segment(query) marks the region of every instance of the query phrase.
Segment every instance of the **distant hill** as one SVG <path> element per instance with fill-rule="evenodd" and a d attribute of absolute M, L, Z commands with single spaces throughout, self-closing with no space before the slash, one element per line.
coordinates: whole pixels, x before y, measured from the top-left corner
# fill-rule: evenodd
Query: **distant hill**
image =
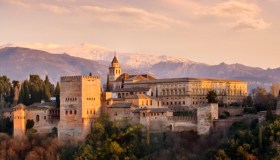
<path fill-rule="evenodd" d="M 37 74 L 43 77 L 48 74 L 50 78 L 54 83 L 59 80 L 60 76 L 73 75 L 88 74 L 91 72 L 95 75 L 102 75 L 107 72 L 107 67 L 106 63 L 102 63 L 97 61 L 93 61 L 76 57 L 71 56 L 67 54 L 51 54 L 47 52 L 43 51 L 25 48 L 13 47 L 9 47 L 0 49 L 0 75 L 6 75 L 12 79 L 21 80 L 27 79 L 30 74 Z"/>
<path fill-rule="evenodd" d="M 203 77 L 216 78 L 237 79 L 247 81 L 251 88 L 260 85 L 268 87 L 272 83 L 276 83 L 280 82 L 280 68 L 274 69 L 269 69 L 265 70 L 260 68 L 246 66 L 241 64 L 228 64 L 222 63 L 218 65 L 209 65 L 171 57 L 157 56 L 151 58 L 155 60 L 147 60 L 144 65 L 140 64 L 145 60 L 145 55 L 142 60 L 140 55 L 138 56 L 121 53 L 119 60 L 125 72 L 134 73 L 149 73 L 154 75 L 159 78 L 186 77 Z M 43 77 L 47 74 L 53 82 L 59 81 L 59 76 L 88 74 L 91 72 L 95 75 L 101 76 L 103 83 L 106 81 L 106 75 L 108 72 L 109 60 L 112 60 L 113 52 L 109 51 L 103 54 L 107 57 L 100 58 L 97 60 L 92 60 L 71 56 L 68 54 L 52 54 L 48 52 L 34 49 L 15 47 L 6 47 L 1 49 L 0 50 L 0 75 L 6 75 L 12 79 L 23 80 L 28 78 L 30 74 L 38 74 Z M 137 67 L 131 67 L 131 64 L 127 63 L 128 60 L 133 61 L 137 61 L 137 58 L 139 63 Z"/>

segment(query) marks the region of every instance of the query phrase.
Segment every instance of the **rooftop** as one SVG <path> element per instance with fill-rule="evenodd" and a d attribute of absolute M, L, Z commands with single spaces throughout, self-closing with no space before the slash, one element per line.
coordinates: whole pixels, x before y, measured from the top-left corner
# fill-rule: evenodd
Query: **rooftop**
<path fill-rule="evenodd" d="M 149 80 L 145 80 L 133 83 L 125 83 L 126 85 L 133 84 L 145 84 L 162 83 L 179 82 L 183 82 L 200 81 L 209 81 L 226 82 L 233 82 L 244 83 L 244 81 L 237 80 L 223 79 L 219 79 L 203 78 L 169 78 L 165 79 L 159 79 Z"/>
<path fill-rule="evenodd" d="M 144 91 L 148 91 L 151 89 L 148 87 L 133 87 L 131 88 L 118 88 L 113 91 L 116 92 L 133 92 Z"/>
<path fill-rule="evenodd" d="M 114 104 L 108 107 L 109 108 L 132 108 L 130 107 L 135 106 L 131 103 L 116 103 L 118 104 Z"/>
<path fill-rule="evenodd" d="M 159 113 L 171 111 L 169 108 L 145 108 L 147 107 L 143 108 L 139 109 L 139 108 L 134 110 L 133 112 L 135 113 L 139 113 L 142 109 L 142 112 L 144 110 L 148 110 L 152 113 Z"/>

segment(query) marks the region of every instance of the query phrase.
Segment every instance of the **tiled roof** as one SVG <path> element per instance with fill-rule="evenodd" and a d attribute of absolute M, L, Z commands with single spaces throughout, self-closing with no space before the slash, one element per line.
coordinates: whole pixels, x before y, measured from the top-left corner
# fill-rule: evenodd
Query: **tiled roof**
<path fill-rule="evenodd" d="M 40 107 L 32 105 L 30 106 L 26 106 L 23 104 L 19 104 L 14 107 L 15 108 L 20 109 L 35 110 L 46 110 L 49 108 L 45 107 L 40 106 L 42 107 Z"/>
<path fill-rule="evenodd" d="M 179 82 L 183 82 L 200 81 L 210 81 L 227 82 L 242 82 L 242 83 L 245 81 L 236 80 L 222 79 L 218 79 L 202 78 L 170 78 L 166 79 L 162 79 L 146 80 L 133 83 L 125 83 L 125 85 L 134 84 L 145 84 L 162 83 Z"/>
<path fill-rule="evenodd" d="M 172 111 L 168 108 L 148 108 L 144 107 L 146 108 L 142 108 L 140 109 L 138 108 L 133 111 L 135 113 L 139 113 L 140 111 L 149 110 L 150 113 L 160 113 L 170 111 Z"/>
<path fill-rule="evenodd" d="M 121 82 L 122 80 L 123 79 L 128 81 L 137 80 L 141 81 L 144 80 L 148 81 L 149 80 L 155 80 L 156 78 L 151 75 L 147 74 L 131 75 L 127 73 L 124 73 L 120 75 L 115 81 L 117 82 Z"/>
<path fill-rule="evenodd" d="M 56 106 L 55 102 L 46 102 L 42 103 L 34 103 L 28 106 L 31 107 L 35 106 L 40 107 L 53 106 Z"/>
<path fill-rule="evenodd" d="M 112 63 L 119 63 L 117 57 L 115 55 L 112 61 Z"/>
<path fill-rule="evenodd" d="M 133 92 L 144 91 L 148 91 L 151 89 L 147 87 L 133 87 L 131 88 L 118 88 L 113 91 L 116 92 Z"/>
<path fill-rule="evenodd" d="M 141 99 L 139 98 L 144 99 L 153 99 L 153 97 L 151 97 L 145 94 L 137 94 L 135 95 L 130 95 L 125 98 L 128 99 Z"/>
<path fill-rule="evenodd" d="M 118 104 L 114 104 L 108 107 L 109 108 L 130 108 L 134 105 L 131 103 L 116 103 Z"/>

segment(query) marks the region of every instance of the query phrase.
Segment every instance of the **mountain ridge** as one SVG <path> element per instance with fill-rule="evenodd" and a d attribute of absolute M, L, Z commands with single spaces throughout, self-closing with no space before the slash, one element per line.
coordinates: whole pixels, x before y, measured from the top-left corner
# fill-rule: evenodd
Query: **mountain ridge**
<path fill-rule="evenodd" d="M 50 79 L 55 82 L 59 80 L 60 76 L 88 74 L 91 72 L 95 75 L 101 76 L 103 84 L 106 81 L 106 77 L 110 61 L 102 60 L 90 60 L 78 57 L 75 57 L 67 53 L 59 54 L 53 54 L 45 51 L 34 49 L 18 47 L 6 47 L 1 49 L 0 50 L 0 74 L 6 75 L 14 80 L 23 80 L 28 78 L 30 74 L 38 74 L 41 76 L 49 75 Z M 280 68 L 272 69 L 264 69 L 257 67 L 252 67 L 241 64 L 231 64 L 221 63 L 217 65 L 209 65 L 207 64 L 194 62 L 194 63 L 174 61 L 164 61 L 136 68 L 132 68 L 121 59 L 119 60 L 124 72 L 135 74 L 142 73 L 147 73 L 152 74 L 159 78 L 191 77 L 196 78 L 211 78 L 234 79 L 247 81 L 251 88 L 260 85 L 268 87 L 271 83 L 276 83 L 280 82 Z M 111 55 L 111 60 L 113 55 Z"/>

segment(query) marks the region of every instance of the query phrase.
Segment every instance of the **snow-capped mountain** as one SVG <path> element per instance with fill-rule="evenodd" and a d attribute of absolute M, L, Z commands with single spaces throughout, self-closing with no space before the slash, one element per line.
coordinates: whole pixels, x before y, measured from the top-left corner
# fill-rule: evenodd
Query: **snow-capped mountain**
<path fill-rule="evenodd" d="M 30 46 L 27 44 L 21 45 L 26 48 L 18 47 L 13 47 L 19 45 L 11 44 L 7 44 L 0 47 L 0 75 L 6 75 L 13 80 L 24 80 L 31 74 L 38 74 L 42 76 L 48 75 L 54 82 L 59 81 L 60 76 L 69 75 L 76 75 L 87 74 L 91 72 L 95 75 L 100 75 L 103 83 L 105 82 L 109 64 L 113 57 L 114 51 L 102 47 L 86 44 L 75 46 L 63 46 L 52 44 L 38 44 Z M 280 68 L 270 69 L 264 69 L 256 67 L 252 67 L 240 64 L 231 64 L 221 63 L 217 65 L 209 65 L 207 64 L 194 62 L 187 60 L 170 56 L 158 56 L 137 54 L 117 53 L 119 60 L 124 72 L 127 72 L 132 74 L 145 73 L 151 74 L 158 78 L 173 78 L 180 77 L 209 78 L 235 79 L 247 81 L 250 89 L 257 86 L 265 86 L 267 89 L 273 83 L 280 83 Z M 31 48 L 38 48 L 36 49 L 29 49 Z"/>
<path fill-rule="evenodd" d="M 58 54 L 66 53 L 72 56 L 77 57 L 93 60 L 100 61 L 100 60 L 105 61 L 111 61 L 115 53 L 117 54 L 119 60 L 123 62 L 123 65 L 125 65 L 131 68 L 138 69 L 149 67 L 160 62 L 180 62 L 192 64 L 193 62 L 183 58 L 173 56 L 161 55 L 151 55 L 135 53 L 117 52 L 113 50 L 103 47 L 95 45 L 85 43 L 78 45 L 61 45 L 50 43 L 17 43 L 11 44 L 13 43 L 10 43 L 6 44 L 0 45 L 0 48 L 11 47 L 22 47 L 41 50 L 44 51 L 51 53 Z"/>

